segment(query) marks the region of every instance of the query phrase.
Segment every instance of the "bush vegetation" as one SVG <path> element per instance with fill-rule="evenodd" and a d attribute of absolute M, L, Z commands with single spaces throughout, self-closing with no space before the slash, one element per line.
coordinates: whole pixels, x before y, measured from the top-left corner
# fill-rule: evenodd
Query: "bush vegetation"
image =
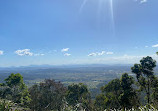
<path fill-rule="evenodd" d="M 76 84 L 72 84 L 66 87 L 60 82 L 51 79 L 47 79 L 41 83 L 33 85 L 28 89 L 23 81 L 23 77 L 19 74 L 12 74 L 4 80 L 5 82 L 0 84 L 0 111 L 105 111 L 116 110 L 125 111 L 129 110 L 130 111 L 146 111 L 150 109 L 156 111 L 158 108 L 158 78 L 154 74 L 154 69 L 156 66 L 156 61 L 151 58 L 148 56 L 141 59 L 139 64 L 134 64 L 130 71 L 135 74 L 135 78 L 126 73 L 122 74 L 121 78 L 114 79 L 105 85 L 100 88 L 101 92 L 95 99 L 91 99 L 91 94 L 89 90 L 86 85 L 82 83 Z M 145 104 L 142 101 L 142 97 L 144 98 Z"/>

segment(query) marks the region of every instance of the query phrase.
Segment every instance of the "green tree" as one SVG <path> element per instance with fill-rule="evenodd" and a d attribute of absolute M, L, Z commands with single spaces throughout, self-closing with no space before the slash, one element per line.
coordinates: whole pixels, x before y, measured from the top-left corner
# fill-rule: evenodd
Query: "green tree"
<path fill-rule="evenodd" d="M 153 80 L 151 86 L 152 84 L 151 88 L 152 87 L 151 99 L 152 97 L 152 105 L 156 108 L 158 109 L 158 77 L 154 77 L 154 80 L 153 78 L 154 81 Z"/>
<path fill-rule="evenodd" d="M 154 73 L 153 71 L 156 66 L 156 61 L 152 59 L 153 58 L 148 56 L 146 57 L 145 57 L 140 60 L 140 64 L 136 64 L 131 68 L 132 72 L 136 74 L 136 77 L 140 86 L 140 90 L 142 91 L 146 91 L 145 92 L 147 96 L 147 104 L 149 105 L 151 102 L 151 97 L 150 99 L 151 94 L 152 84 L 154 80 L 155 76 L 154 77 Z"/>
<path fill-rule="evenodd" d="M 6 85 L 10 87 L 20 86 L 22 89 L 24 86 L 24 84 L 22 75 L 18 73 L 17 74 L 11 73 L 13 74 L 9 75 L 9 77 L 5 79 Z"/>
<path fill-rule="evenodd" d="M 45 81 L 40 83 L 40 84 L 33 85 L 29 90 L 31 96 L 32 102 L 31 100 L 30 108 L 34 111 L 45 111 L 56 110 L 61 111 L 64 107 L 66 103 L 65 102 L 65 94 L 67 89 L 63 84 L 59 82 L 55 82 L 55 80 L 46 79 Z"/>
<path fill-rule="evenodd" d="M 68 86 L 68 90 L 66 95 L 66 99 L 69 105 L 72 105 L 74 107 L 77 105 L 81 104 L 81 105 L 86 111 L 90 111 L 91 109 L 91 105 L 90 107 L 91 101 L 91 97 L 89 92 L 87 86 L 81 83 L 77 84 L 73 84 Z"/>
<path fill-rule="evenodd" d="M 1 86 L 1 90 L 0 93 L 2 98 L 11 100 L 16 103 L 20 103 L 22 105 L 28 105 L 31 99 L 30 98 L 30 97 L 27 87 L 24 82 L 23 79 L 22 75 L 18 73 L 16 74 L 12 73 L 9 77 L 5 79 L 5 83 Z"/>
<path fill-rule="evenodd" d="M 112 109 L 117 109 L 121 108 L 119 98 L 120 95 L 122 90 L 121 88 L 120 79 L 115 79 L 111 81 L 106 85 L 102 87 L 101 88 L 103 94 L 105 94 L 105 95 L 108 100 L 106 104 L 107 108 Z"/>
<path fill-rule="evenodd" d="M 121 84 L 122 91 L 119 97 L 121 106 L 124 110 L 125 108 L 127 109 L 131 109 L 133 107 L 137 108 L 139 106 L 139 102 L 138 97 L 136 91 L 133 87 L 134 82 L 134 78 L 131 76 L 130 76 L 126 73 L 124 74 L 123 74 L 120 80 L 120 84 Z"/>
<path fill-rule="evenodd" d="M 101 88 L 102 92 L 103 93 L 97 96 L 94 104 L 97 108 L 98 109 L 100 109 L 102 111 L 106 109 L 131 109 L 133 107 L 138 107 L 139 103 L 137 96 L 136 90 L 133 88 L 134 82 L 134 81 L 133 77 L 129 76 L 126 72 L 125 75 L 124 73 L 120 79 L 115 79 L 111 81 L 106 85 L 102 87 Z"/>
<path fill-rule="evenodd" d="M 100 94 L 97 96 L 96 97 L 94 104 L 96 110 L 99 111 L 103 111 L 107 108 L 107 104 L 106 104 L 108 100 L 108 99 L 104 94 Z"/>

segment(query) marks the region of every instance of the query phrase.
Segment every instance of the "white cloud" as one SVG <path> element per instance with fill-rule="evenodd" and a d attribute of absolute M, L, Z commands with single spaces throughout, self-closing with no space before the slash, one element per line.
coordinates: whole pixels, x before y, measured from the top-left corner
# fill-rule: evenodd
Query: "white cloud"
<path fill-rule="evenodd" d="M 44 56 L 46 54 L 34 54 L 34 56 Z"/>
<path fill-rule="evenodd" d="M 142 3 L 146 3 L 148 1 L 146 0 L 142 0 L 140 1 L 141 5 Z"/>
<path fill-rule="evenodd" d="M 34 53 L 29 50 L 31 49 L 23 49 L 21 50 L 16 50 L 15 53 L 16 54 L 20 56 L 44 56 L 46 54 L 40 53 Z"/>
<path fill-rule="evenodd" d="M 46 54 L 41 54 L 39 55 L 44 56 Z"/>
<path fill-rule="evenodd" d="M 141 4 L 148 2 L 148 0 L 135 0 L 135 1 L 140 3 Z"/>
<path fill-rule="evenodd" d="M 102 53 L 96 53 L 100 56 L 105 54 L 105 51 L 100 52 Z"/>
<path fill-rule="evenodd" d="M 87 56 L 96 56 L 98 54 L 94 53 L 91 53 Z"/>
<path fill-rule="evenodd" d="M 64 48 L 60 51 L 62 52 L 66 52 L 69 51 L 69 48 Z M 64 56 L 71 56 L 71 54 L 69 53 L 64 53 Z"/>
<path fill-rule="evenodd" d="M 105 54 L 110 55 L 115 54 L 113 52 L 109 52 L 104 51 L 100 52 L 96 52 L 94 54 L 94 52 L 89 54 L 88 56 L 101 56 Z"/>
<path fill-rule="evenodd" d="M 67 53 L 65 53 L 64 56 L 71 56 L 71 54 Z"/>
<path fill-rule="evenodd" d="M 150 46 L 145 46 L 145 48 L 148 48 Z"/>
<path fill-rule="evenodd" d="M 4 51 L 0 50 L 0 55 L 3 55 L 4 53 Z"/>
<path fill-rule="evenodd" d="M 111 55 L 115 53 L 112 52 L 106 52 L 107 55 Z"/>
<path fill-rule="evenodd" d="M 158 44 L 154 45 L 151 46 L 155 48 L 156 47 L 158 47 Z"/>
<path fill-rule="evenodd" d="M 33 56 L 33 53 L 29 51 L 31 50 L 29 49 L 22 49 L 24 50 L 19 50 L 15 51 L 16 54 L 20 56 Z"/>
<path fill-rule="evenodd" d="M 66 52 L 70 49 L 68 48 L 64 48 L 60 51 L 62 52 Z"/>

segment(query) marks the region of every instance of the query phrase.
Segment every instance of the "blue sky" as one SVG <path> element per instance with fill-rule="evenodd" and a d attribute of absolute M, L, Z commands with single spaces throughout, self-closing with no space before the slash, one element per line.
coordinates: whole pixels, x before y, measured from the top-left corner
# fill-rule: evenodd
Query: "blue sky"
<path fill-rule="evenodd" d="M 156 59 L 158 58 L 155 54 L 156 51 L 158 51 L 158 11 L 157 3 L 158 5 L 158 0 L 1 0 L 0 3 L 0 67 L 13 66 L 24 66 L 34 64 L 38 65 L 45 64 L 57 65 L 68 64 L 121 64 L 129 64 L 137 62 L 144 56 L 150 55 Z"/>

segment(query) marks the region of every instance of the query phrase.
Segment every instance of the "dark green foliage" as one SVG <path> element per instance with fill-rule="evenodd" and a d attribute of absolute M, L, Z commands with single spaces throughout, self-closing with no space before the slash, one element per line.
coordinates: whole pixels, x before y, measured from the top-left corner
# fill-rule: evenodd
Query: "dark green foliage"
<path fill-rule="evenodd" d="M 101 94 L 97 96 L 95 101 L 94 104 L 97 111 L 102 111 L 106 109 L 107 108 L 107 104 L 108 98 L 103 94 Z"/>
<path fill-rule="evenodd" d="M 155 77 L 154 74 L 153 70 L 156 66 L 156 61 L 152 59 L 152 57 L 147 56 L 140 60 L 140 64 L 136 64 L 131 68 L 132 72 L 136 74 L 136 77 L 140 86 L 140 91 L 145 91 L 145 92 L 147 96 L 147 100 L 148 106 L 151 102 L 151 97 L 150 99 L 151 95 L 152 88 L 153 84 L 152 86 Z"/>
<path fill-rule="evenodd" d="M 41 83 L 38 85 L 34 85 L 29 89 L 32 101 L 31 100 L 30 108 L 34 111 L 45 111 L 56 110 L 61 111 L 65 104 L 65 94 L 67 89 L 63 85 L 63 84 L 59 82 L 55 82 L 54 80 L 47 79 L 42 83 Z"/>
<path fill-rule="evenodd" d="M 109 82 L 108 84 L 101 88 L 102 92 L 102 94 L 97 96 L 95 102 L 96 109 L 100 109 L 103 110 L 103 108 L 106 109 L 131 109 L 133 107 L 137 107 L 139 102 L 137 96 L 137 94 L 132 85 L 134 84 L 134 80 L 133 77 L 130 76 L 126 73 L 122 75 L 121 79 L 115 79 Z"/>
<path fill-rule="evenodd" d="M 119 95 L 121 90 L 120 91 L 121 87 L 120 80 L 119 79 L 115 79 L 111 81 L 109 83 L 103 87 L 101 87 L 102 92 L 113 92 L 114 94 L 114 95 L 118 96 Z"/>
<path fill-rule="evenodd" d="M 9 77 L 5 79 L 6 84 L 5 82 L 4 84 L 0 86 L 0 97 L 6 99 L 11 100 L 16 103 L 18 103 L 22 105 L 28 105 L 31 99 L 30 100 L 30 96 L 27 88 L 23 81 L 23 77 L 18 73 L 19 74 L 14 74 L 12 73 Z"/>
<path fill-rule="evenodd" d="M 132 108 L 139 109 L 137 108 L 141 106 L 140 102 L 140 98 L 146 96 L 147 98 L 147 108 L 144 107 L 145 110 L 149 110 L 148 107 L 153 107 L 158 108 L 158 78 L 154 74 L 154 69 L 156 66 L 156 61 L 151 58 L 151 57 L 147 56 L 140 60 L 140 64 L 136 64 L 131 68 L 132 72 L 136 74 L 137 81 L 134 81 L 134 78 L 126 73 L 122 74 L 121 79 L 114 79 L 109 82 L 107 80 L 107 84 L 101 88 L 101 94 L 98 95 L 95 100 L 91 100 L 91 96 L 87 86 L 82 83 L 69 85 L 70 86 L 66 87 L 61 83 L 54 80 L 47 79 L 43 82 L 34 85 L 28 90 L 24 83 L 23 78 L 20 74 L 12 74 L 7 78 L 5 79 L 5 83 L 0 83 L 0 97 L 6 100 L 7 99 L 12 101 L 19 104 L 12 106 L 4 101 L 0 102 L 0 111 L 7 110 L 9 111 L 13 108 L 24 109 L 18 105 L 25 106 L 24 110 L 30 110 L 25 107 L 29 107 L 32 111 L 68 111 L 73 110 L 78 111 L 82 110 L 89 111 L 102 111 L 106 109 L 109 110 L 128 110 Z M 142 94 L 139 97 L 138 94 Z M 137 83 L 137 85 L 134 84 Z"/>
<path fill-rule="evenodd" d="M 154 107 L 158 109 L 158 77 L 154 77 L 152 80 L 152 87 L 151 85 L 152 89 L 151 98 L 152 98 L 152 102 L 151 102 Z"/>
<path fill-rule="evenodd" d="M 17 74 L 13 74 L 13 72 L 9 77 L 5 79 L 6 83 L 6 85 L 12 88 L 12 87 L 19 86 L 22 88 L 24 87 L 24 84 L 22 75 L 18 73 Z"/>
<path fill-rule="evenodd" d="M 131 109 L 132 107 L 136 107 L 135 108 L 139 105 L 138 97 L 135 89 L 134 89 L 132 85 L 134 84 L 134 78 L 130 76 L 129 77 L 127 73 L 126 73 L 122 75 L 120 82 L 122 90 L 120 97 L 119 95 L 120 104 L 122 108 Z"/>
<path fill-rule="evenodd" d="M 73 84 L 68 86 L 68 90 L 66 95 L 66 99 L 69 105 L 72 105 L 73 107 L 77 105 L 78 104 L 82 104 L 82 106 L 85 110 L 89 110 L 90 111 L 91 107 L 90 108 L 91 102 L 90 92 L 88 90 L 87 86 L 81 83 L 77 84 Z"/>
<path fill-rule="evenodd" d="M 100 89 L 103 91 L 101 92 L 104 93 L 107 99 L 108 99 L 106 103 L 107 108 L 106 106 L 106 108 L 113 109 L 117 109 L 121 108 L 119 101 L 119 96 L 121 92 L 121 87 L 120 80 L 119 79 L 115 79 L 111 81 L 109 83 Z"/>

